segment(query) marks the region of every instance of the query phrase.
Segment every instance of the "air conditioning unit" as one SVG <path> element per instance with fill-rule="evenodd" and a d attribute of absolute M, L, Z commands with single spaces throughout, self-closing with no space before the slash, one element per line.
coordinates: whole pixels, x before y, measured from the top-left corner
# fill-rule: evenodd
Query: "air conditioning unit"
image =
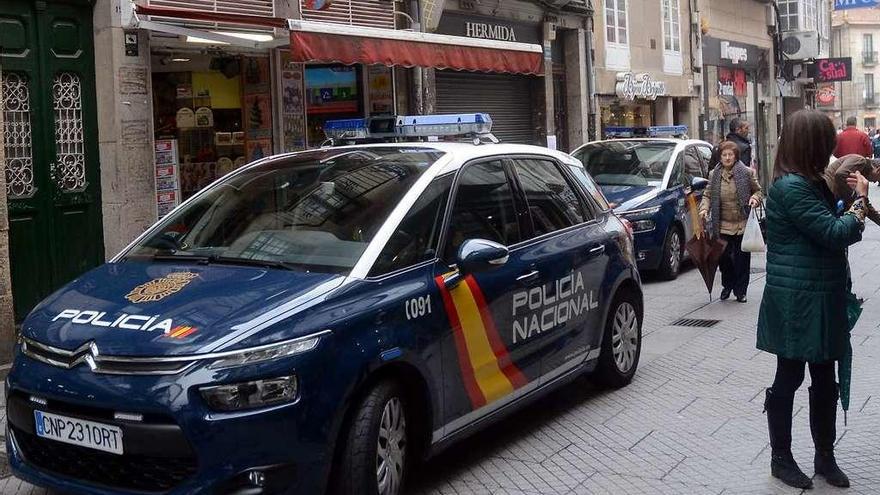
<path fill-rule="evenodd" d="M 820 52 L 820 39 L 818 31 L 802 31 L 800 32 L 787 32 L 782 34 L 782 40 L 781 47 L 784 54 L 791 60 L 798 60 L 813 59 L 819 56 Z"/>

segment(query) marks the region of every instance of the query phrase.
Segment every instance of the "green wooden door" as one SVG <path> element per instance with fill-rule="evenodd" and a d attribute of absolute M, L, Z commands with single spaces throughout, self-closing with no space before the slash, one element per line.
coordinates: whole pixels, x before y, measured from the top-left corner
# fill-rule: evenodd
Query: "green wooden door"
<path fill-rule="evenodd" d="M 60 286 L 103 261 L 103 244 L 101 220 L 92 27 L 92 6 L 87 3 L 61 3 L 0 0 L 0 66 L 2 70 L 6 188 L 9 212 L 11 269 L 14 307 L 17 322 L 21 320 L 38 302 Z"/>

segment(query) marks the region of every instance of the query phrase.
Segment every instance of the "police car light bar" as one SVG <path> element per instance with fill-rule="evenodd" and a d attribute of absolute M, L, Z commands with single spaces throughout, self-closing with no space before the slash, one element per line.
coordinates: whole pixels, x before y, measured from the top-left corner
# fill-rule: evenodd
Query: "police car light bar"
<path fill-rule="evenodd" d="M 443 137 L 477 135 L 486 135 L 490 133 L 492 128 L 492 119 L 488 114 L 482 113 L 469 114 L 426 115 L 422 116 L 399 116 L 397 120 L 397 131 L 403 137 Z"/>
<path fill-rule="evenodd" d="M 657 137 L 682 137 L 687 135 L 688 129 L 688 125 L 676 125 L 672 126 L 629 127 L 615 126 L 610 126 L 605 128 L 605 134 L 607 138 Z"/>
<path fill-rule="evenodd" d="M 324 123 L 324 131 L 327 138 L 337 140 L 348 140 L 367 139 L 369 136 L 369 129 L 367 119 L 360 118 L 358 119 L 329 120 Z"/>

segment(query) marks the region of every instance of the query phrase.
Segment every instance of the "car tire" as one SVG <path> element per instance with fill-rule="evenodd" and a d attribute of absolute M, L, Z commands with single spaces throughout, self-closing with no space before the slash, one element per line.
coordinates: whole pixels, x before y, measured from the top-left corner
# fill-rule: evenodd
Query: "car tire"
<path fill-rule="evenodd" d="M 601 387 L 613 389 L 622 388 L 631 382 L 637 369 L 640 356 L 642 339 L 641 326 L 641 309 L 637 298 L 631 291 L 623 290 L 616 295 L 606 319 L 598 365 L 592 377 L 594 382 Z"/>
<path fill-rule="evenodd" d="M 337 493 L 341 495 L 398 495 L 402 492 L 408 468 L 410 438 L 407 417 L 407 403 L 400 387 L 393 381 L 383 381 L 371 388 L 356 406 L 346 433 L 341 439 L 344 443 L 336 475 Z"/>
<path fill-rule="evenodd" d="M 673 280 L 677 278 L 679 274 L 683 257 L 683 249 L 682 236 L 680 230 L 675 226 L 671 226 L 667 234 L 664 243 L 658 274 L 661 279 L 666 280 Z"/>

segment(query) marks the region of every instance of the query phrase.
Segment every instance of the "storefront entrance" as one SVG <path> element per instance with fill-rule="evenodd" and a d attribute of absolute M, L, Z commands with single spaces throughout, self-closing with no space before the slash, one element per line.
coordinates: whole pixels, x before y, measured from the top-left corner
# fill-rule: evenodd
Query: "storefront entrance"
<path fill-rule="evenodd" d="M 98 159 L 92 15 L 91 5 L 86 2 L 47 3 L 0 0 L 0 70 L 2 78 L 6 188 L 9 216 L 11 269 L 15 320 L 20 322 L 34 306 L 57 288 L 104 260 Z"/>

